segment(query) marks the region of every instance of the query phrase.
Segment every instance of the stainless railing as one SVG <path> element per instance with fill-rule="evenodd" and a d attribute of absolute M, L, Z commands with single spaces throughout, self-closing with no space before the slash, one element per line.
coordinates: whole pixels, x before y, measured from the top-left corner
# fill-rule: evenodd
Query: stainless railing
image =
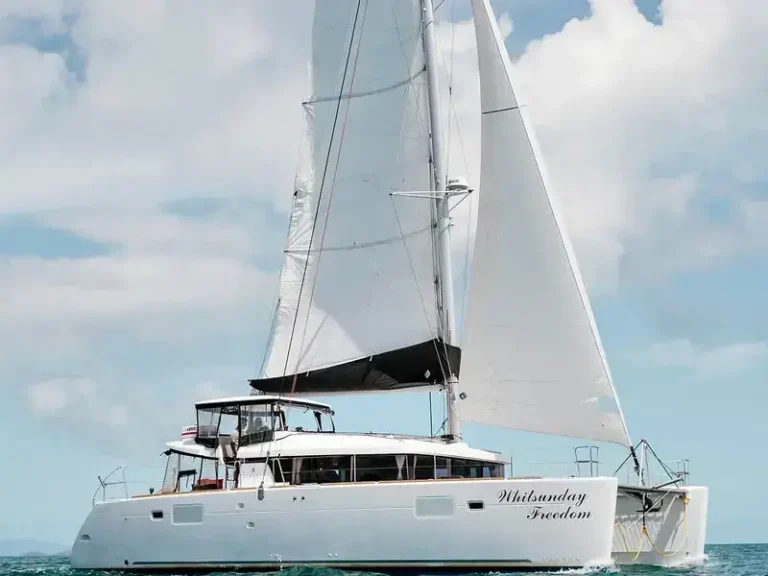
<path fill-rule="evenodd" d="M 98 503 L 102 503 L 111 500 L 117 500 L 122 498 L 109 498 L 107 494 L 111 486 L 123 486 L 124 498 L 128 500 L 128 492 L 125 474 L 125 470 L 122 466 L 118 466 L 102 479 L 102 477 L 98 476 L 99 485 L 94 494 L 92 500 L 92 506 L 94 506 Z M 120 476 L 116 476 L 119 472 Z M 111 478 L 116 477 L 116 479 Z"/>

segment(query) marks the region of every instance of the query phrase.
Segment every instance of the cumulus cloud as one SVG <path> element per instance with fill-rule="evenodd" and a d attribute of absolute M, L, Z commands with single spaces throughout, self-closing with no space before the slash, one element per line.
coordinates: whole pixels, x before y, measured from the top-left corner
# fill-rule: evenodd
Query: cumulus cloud
<path fill-rule="evenodd" d="M 274 296 L 276 268 L 288 223 L 276 223 L 275 210 L 285 211 L 290 203 L 304 91 L 310 17 L 304 2 L 234 2 L 223 8 L 204 2 L 135 2 L 115 10 L 95 1 L 65 0 L 50 2 L 4 2 L 0 7 L 0 126 L 0 214 L 30 213 L 38 223 L 110 245 L 110 251 L 95 257 L 52 258 L 8 255 L 0 257 L 0 349 L 3 396 L 12 397 L 24 380 L 38 380 L 24 389 L 25 404 L 41 417 L 81 430 L 109 416 L 110 421 L 136 424 L 136 415 L 155 415 L 160 422 L 188 418 L 190 395 L 181 409 L 171 389 L 188 389 L 215 370 L 223 385 L 246 389 L 244 380 L 255 371 Z M 172 201 L 195 197 L 224 199 L 222 205 L 198 218 L 174 212 Z"/>
<path fill-rule="evenodd" d="M 766 249 L 764 221 L 765 191 L 756 199 L 753 186 L 768 179 L 758 152 L 768 144 L 768 125 L 759 109 L 768 87 L 768 66 L 759 57 L 768 29 L 768 13 L 746 0 L 725 3 L 716 1 L 662 0 L 660 24 L 650 23 L 631 0 L 592 0 L 590 16 L 569 21 L 561 31 L 531 42 L 514 65 L 518 89 L 534 121 L 555 193 L 560 196 L 579 259 L 591 291 L 613 291 L 624 281 L 658 280 L 686 268 L 717 265 L 733 254 Z M 443 22 L 440 38 L 443 49 L 455 46 L 453 58 L 444 63 L 444 80 L 451 65 L 454 79 L 453 105 L 462 128 L 463 150 L 451 149 L 451 159 L 477 183 L 480 148 L 476 112 L 479 96 L 475 86 L 460 88 L 457 77 L 476 82 L 472 24 L 462 22 L 454 26 Z M 500 15 L 502 32 L 514 34 L 512 25 Z M 719 202 L 729 208 L 725 217 L 712 208 Z M 469 170 L 462 166 L 466 154 Z"/>
<path fill-rule="evenodd" d="M 0 353 L 10 375 L 23 373 L 44 383 L 30 389 L 29 403 L 49 418 L 91 395 L 114 398 L 120 386 L 92 384 L 129 378 L 113 374 L 146 355 L 150 386 L 190 386 L 207 378 L 231 393 L 230 384 L 211 375 L 191 377 L 191 372 L 217 366 L 234 381 L 247 376 L 247 363 L 259 364 L 258 334 L 265 334 L 283 242 L 301 131 L 301 101 L 307 94 L 311 9 L 304 0 L 248 2 L 130 2 L 117 9 L 98 0 L 5 1 L 0 10 L 0 213 L 33 213 L 39 221 L 115 247 L 112 253 L 85 259 L 0 258 Z M 768 67 L 761 58 L 768 35 L 768 13 L 747 0 L 662 0 L 660 24 L 649 23 L 630 0 L 591 0 L 591 13 L 528 45 L 514 64 L 519 89 L 528 105 L 591 292 L 616 290 L 623 282 L 657 280 L 686 268 L 717 265 L 734 254 L 765 249 L 767 213 L 762 185 L 768 176 L 760 155 L 768 144 L 768 121 L 761 111 L 768 84 Z M 454 24 L 442 20 L 438 34 L 450 171 L 478 186 L 480 161 L 479 92 L 473 25 L 465 20 Z M 462 291 L 467 243 L 471 245 L 475 200 L 470 198 L 454 211 L 458 286 Z M 237 199 L 234 208 L 192 219 L 172 212 L 167 203 L 190 197 Z M 501 31 L 509 37 L 525 25 L 499 13 Z M 90 372 L 84 379 L 52 378 L 41 373 L 56 369 L 62 374 Z M 706 363 L 709 353 L 694 348 L 679 356 Z M 726 215 L 714 213 L 720 202 L 728 206 Z M 743 357 L 731 349 L 721 361 Z M 44 360 L 33 351 L 46 348 Z"/>
<path fill-rule="evenodd" d="M 116 10 L 97 1 L 82 0 L 57 11 L 38 3 L 21 8 L 15 3 L 6 7 L 3 30 L 21 22 L 37 22 L 44 37 L 63 27 L 68 34 L 54 38 L 63 44 L 60 52 L 42 51 L 20 39 L 0 47 L 0 83 L 8 97 L 3 99 L 0 117 L 9 123 L 0 133 L 0 147 L 4 152 L 0 166 L 0 212 L 99 204 L 131 204 L 139 199 L 161 200 L 186 195 L 258 195 L 288 206 L 300 116 L 299 95 L 306 83 L 305 58 L 310 14 L 300 2 L 233 2 L 223 9 L 205 2 L 133 2 Z M 67 60 L 65 51 L 79 51 L 82 70 Z"/>

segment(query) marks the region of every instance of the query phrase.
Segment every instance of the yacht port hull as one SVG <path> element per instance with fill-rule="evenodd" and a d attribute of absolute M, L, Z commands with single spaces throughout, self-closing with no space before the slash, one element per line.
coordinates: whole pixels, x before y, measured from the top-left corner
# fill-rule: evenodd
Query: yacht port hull
<path fill-rule="evenodd" d="M 693 486 L 652 489 L 633 486 L 619 486 L 613 542 L 613 556 L 617 564 L 639 564 L 672 567 L 700 563 L 707 559 L 704 550 L 706 534 L 708 503 L 708 487 Z"/>
<path fill-rule="evenodd" d="M 266 571 L 298 565 L 396 572 L 416 569 L 420 571 L 478 571 L 595 566 L 610 565 L 618 485 L 616 478 L 518 479 L 469 479 L 285 486 L 152 495 L 96 504 L 84 523 L 72 549 L 71 564 L 76 569 L 115 569 L 135 571 L 213 571 L 227 569 Z"/>

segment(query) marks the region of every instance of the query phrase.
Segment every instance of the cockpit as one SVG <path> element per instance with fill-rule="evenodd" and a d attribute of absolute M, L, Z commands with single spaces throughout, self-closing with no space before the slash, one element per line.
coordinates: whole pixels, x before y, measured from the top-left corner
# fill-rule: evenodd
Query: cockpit
<path fill-rule="evenodd" d="M 195 438 L 195 443 L 214 449 L 221 448 L 226 458 L 235 447 L 242 447 L 254 444 L 273 441 L 277 433 L 290 431 L 301 432 L 336 432 L 332 417 L 334 413 L 328 405 L 304 400 L 294 400 L 273 396 L 248 396 L 199 402 L 196 404 L 197 416 L 197 432 Z"/>

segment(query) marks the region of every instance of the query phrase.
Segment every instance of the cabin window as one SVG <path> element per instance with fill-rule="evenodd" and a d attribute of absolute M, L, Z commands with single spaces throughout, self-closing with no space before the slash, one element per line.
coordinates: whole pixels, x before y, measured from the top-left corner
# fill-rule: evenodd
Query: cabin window
<path fill-rule="evenodd" d="M 347 482 L 351 482 L 351 470 L 352 458 L 349 456 L 327 456 L 325 457 L 312 457 L 298 458 L 294 459 L 292 473 L 293 484 L 305 484 L 316 484 Z"/>
<path fill-rule="evenodd" d="M 485 478 L 492 477 L 492 466 L 485 462 L 468 460 L 454 459 L 452 463 L 452 468 L 453 476 L 464 478 Z"/>
<path fill-rule="evenodd" d="M 421 480 L 434 479 L 435 477 L 435 457 L 430 455 L 416 455 L 408 457 L 411 461 L 411 479 Z"/>
<path fill-rule="evenodd" d="M 391 481 L 407 479 L 406 456 L 386 455 L 358 455 L 356 458 L 356 481 Z"/>
<path fill-rule="evenodd" d="M 448 478 L 452 476 L 451 467 L 451 459 L 447 458 L 437 457 L 435 459 L 435 479 Z"/>
<path fill-rule="evenodd" d="M 437 478 L 499 478 L 503 477 L 503 464 L 463 459 L 451 459 L 438 457 L 436 460 L 436 470 Z"/>
<path fill-rule="evenodd" d="M 503 464 L 461 459 L 446 458 L 429 455 L 356 455 L 354 459 L 354 481 L 365 482 L 416 480 L 426 480 L 438 478 L 502 478 L 504 469 Z M 269 460 L 269 466 L 276 483 L 307 484 L 345 482 L 353 481 L 352 456 L 324 456 L 318 457 L 275 458 Z"/>

